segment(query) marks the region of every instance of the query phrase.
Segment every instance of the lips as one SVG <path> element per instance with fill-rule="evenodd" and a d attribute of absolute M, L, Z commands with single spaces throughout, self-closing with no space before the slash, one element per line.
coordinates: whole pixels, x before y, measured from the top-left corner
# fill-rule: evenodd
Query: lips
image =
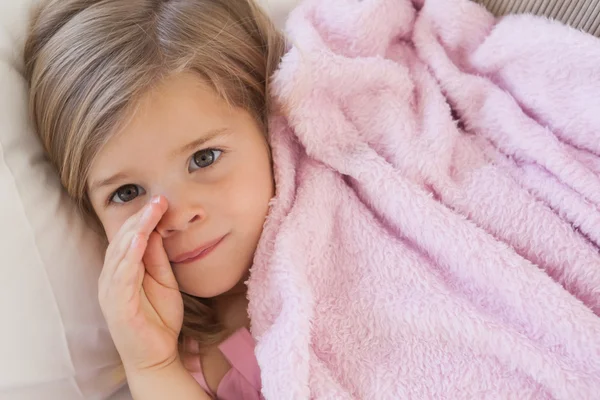
<path fill-rule="evenodd" d="M 214 250 L 223 240 L 226 236 L 226 235 L 218 239 L 205 244 L 192 251 L 184 253 L 170 260 L 172 264 L 184 264 L 192 262 L 204 257 Z"/>

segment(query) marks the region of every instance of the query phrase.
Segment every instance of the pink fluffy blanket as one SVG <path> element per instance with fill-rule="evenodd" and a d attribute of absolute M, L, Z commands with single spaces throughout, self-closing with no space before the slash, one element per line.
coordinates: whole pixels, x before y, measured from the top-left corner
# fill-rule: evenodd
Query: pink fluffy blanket
<path fill-rule="evenodd" d="M 273 94 L 283 111 L 272 119 L 271 134 L 277 189 L 249 281 L 250 316 L 266 399 L 599 399 L 600 393 L 600 40 L 553 22 L 528 16 L 515 16 L 497 20 L 480 6 L 465 0 L 307 0 L 291 14 L 287 27 L 291 47 L 274 79 Z"/>

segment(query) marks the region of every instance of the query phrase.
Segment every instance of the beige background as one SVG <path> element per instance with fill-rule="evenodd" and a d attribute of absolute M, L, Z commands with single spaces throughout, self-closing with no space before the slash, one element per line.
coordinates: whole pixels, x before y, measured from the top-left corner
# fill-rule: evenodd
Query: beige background
<path fill-rule="evenodd" d="M 476 0 L 485 6 L 493 13 L 499 16 L 514 13 L 531 13 L 546 16 L 555 19 L 579 29 L 590 33 L 596 36 L 600 36 L 600 0 Z"/>

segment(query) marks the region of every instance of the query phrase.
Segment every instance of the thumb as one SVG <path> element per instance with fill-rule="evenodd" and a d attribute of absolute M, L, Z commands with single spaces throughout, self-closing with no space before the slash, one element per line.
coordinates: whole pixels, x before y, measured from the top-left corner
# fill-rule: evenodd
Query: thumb
<path fill-rule="evenodd" d="M 178 290 L 178 285 L 173 272 L 167 255 L 164 249 L 162 238 L 155 230 L 149 236 L 147 248 L 143 259 L 146 271 L 153 279 L 163 286 L 176 290 Z"/>

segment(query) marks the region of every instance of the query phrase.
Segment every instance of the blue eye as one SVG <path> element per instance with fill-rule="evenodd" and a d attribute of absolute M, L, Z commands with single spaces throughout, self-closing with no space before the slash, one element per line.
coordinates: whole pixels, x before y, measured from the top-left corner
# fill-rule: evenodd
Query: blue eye
<path fill-rule="evenodd" d="M 141 186 L 133 184 L 128 184 L 122 186 L 115 191 L 111 196 L 109 202 L 113 203 L 122 204 L 129 202 L 133 200 L 137 197 L 146 193 Z"/>
<path fill-rule="evenodd" d="M 214 164 L 221 155 L 223 151 L 215 149 L 205 149 L 197 152 L 193 155 L 190 161 L 189 170 L 192 171 L 199 169 L 205 168 L 209 167 Z"/>

